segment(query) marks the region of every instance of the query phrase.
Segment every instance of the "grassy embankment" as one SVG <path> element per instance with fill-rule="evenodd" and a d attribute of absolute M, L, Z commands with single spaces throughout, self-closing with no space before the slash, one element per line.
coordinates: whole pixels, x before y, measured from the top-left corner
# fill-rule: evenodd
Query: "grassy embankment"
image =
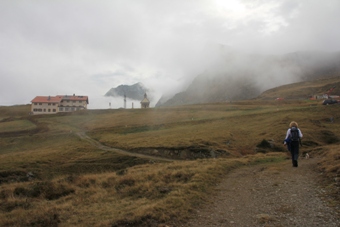
<path fill-rule="evenodd" d="M 140 226 L 144 224 L 167 223 L 184 220 L 194 208 L 202 202 L 220 179 L 232 169 L 243 165 L 281 161 L 287 157 L 281 144 L 290 120 L 297 120 L 304 134 L 304 145 L 301 152 L 308 152 L 313 155 L 324 155 L 319 168 L 330 177 L 334 177 L 339 168 L 339 154 L 337 150 L 340 132 L 339 124 L 339 105 L 323 106 L 311 101 L 292 102 L 286 101 L 280 102 L 248 101 L 230 104 L 222 103 L 169 108 L 124 110 L 96 110 L 61 115 L 39 116 L 28 116 L 29 106 L 0 107 L 0 226 L 118 226 L 126 224 Z M 85 131 L 93 138 L 106 145 L 126 150 L 141 151 L 145 149 L 184 149 L 188 147 L 226 151 L 226 157 L 216 159 L 180 160 L 169 162 L 156 161 L 151 158 L 139 158 L 102 150 L 79 138 L 75 133 Z M 255 154 L 256 146 L 265 140 L 270 142 L 272 146 L 261 148 L 262 153 Z"/>

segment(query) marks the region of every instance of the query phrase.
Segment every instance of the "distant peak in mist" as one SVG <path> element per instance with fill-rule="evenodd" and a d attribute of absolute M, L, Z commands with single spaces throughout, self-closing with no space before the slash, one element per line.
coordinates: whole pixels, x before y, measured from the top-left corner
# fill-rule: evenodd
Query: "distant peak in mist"
<path fill-rule="evenodd" d="M 126 96 L 128 98 L 135 100 L 141 100 L 144 98 L 144 94 L 148 92 L 148 90 L 141 82 L 131 85 L 119 85 L 119 86 L 115 88 L 111 88 L 105 95 L 105 96 L 120 97 L 118 96 L 122 97 Z"/>

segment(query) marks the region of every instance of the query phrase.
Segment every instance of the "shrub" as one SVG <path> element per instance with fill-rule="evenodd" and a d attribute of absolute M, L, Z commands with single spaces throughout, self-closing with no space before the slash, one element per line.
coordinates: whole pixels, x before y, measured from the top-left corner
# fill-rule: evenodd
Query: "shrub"
<path fill-rule="evenodd" d="M 103 181 L 101 184 L 102 187 L 105 188 L 110 188 L 114 186 L 116 182 L 116 179 L 114 177 L 110 177 L 106 180 L 108 181 Z"/>
<path fill-rule="evenodd" d="M 130 176 L 126 176 L 118 180 L 115 186 L 116 190 L 119 191 L 124 188 L 130 186 L 130 187 L 134 185 L 135 183 L 135 179 L 134 179 Z"/>
<path fill-rule="evenodd" d="M 31 194 L 30 190 L 22 187 L 18 187 L 14 189 L 13 194 L 17 196 L 33 197 L 34 197 L 36 196 L 31 196 Z"/>
<path fill-rule="evenodd" d="M 11 190 L 5 189 L 6 190 L 1 190 L 0 193 L 0 199 L 5 199 L 11 196 L 12 192 Z"/>
<path fill-rule="evenodd" d="M 328 144 L 332 144 L 336 143 L 340 141 L 339 137 L 338 137 L 331 131 L 326 130 L 322 130 L 321 133 L 321 137 L 324 142 Z"/>
<path fill-rule="evenodd" d="M 83 188 L 87 188 L 91 186 L 91 185 L 95 185 L 96 183 L 96 179 L 85 177 L 79 177 L 75 183 L 76 186 Z"/>
<path fill-rule="evenodd" d="M 6 212 L 10 212 L 15 209 L 18 208 L 29 209 L 30 207 L 30 203 L 26 201 L 2 201 L 0 204 L 0 211 Z"/>
<path fill-rule="evenodd" d="M 271 148 L 271 146 L 269 142 L 267 140 L 263 139 L 257 146 L 257 147 L 262 148 Z"/>
<path fill-rule="evenodd" d="M 27 220 L 27 226 L 43 227 L 47 226 L 52 227 L 56 227 L 59 225 L 60 221 L 59 215 L 56 209 L 51 209 L 44 212 L 40 213 L 35 213 L 35 214 L 31 216 L 29 220 Z"/>
<path fill-rule="evenodd" d="M 123 169 L 116 171 L 116 174 L 120 176 L 124 175 L 128 172 L 127 171 L 126 169 Z"/>
<path fill-rule="evenodd" d="M 29 185 L 28 188 L 20 187 L 15 188 L 13 192 L 14 195 L 35 198 L 41 196 L 49 200 L 52 200 L 60 198 L 60 197 L 68 195 L 75 192 L 75 190 L 66 186 L 62 184 L 54 184 L 51 182 L 36 182 L 34 183 Z"/>
<path fill-rule="evenodd" d="M 172 173 L 168 173 L 163 176 L 163 180 L 165 183 L 180 182 L 185 183 L 189 181 L 195 175 L 192 173 L 186 173 L 179 171 L 178 172 Z"/>

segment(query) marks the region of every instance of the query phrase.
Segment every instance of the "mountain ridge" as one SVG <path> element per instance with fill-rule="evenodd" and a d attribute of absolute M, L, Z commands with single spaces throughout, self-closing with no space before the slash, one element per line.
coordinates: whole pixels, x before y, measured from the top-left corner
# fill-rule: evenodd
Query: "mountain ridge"
<path fill-rule="evenodd" d="M 235 101 L 256 98 L 266 91 L 287 84 L 329 78 L 339 74 L 340 70 L 340 52 L 334 52 L 330 53 L 324 52 L 296 52 L 278 56 L 249 55 L 236 54 L 231 56 L 223 56 L 224 58 L 221 65 L 214 69 L 208 69 L 203 73 L 195 77 L 191 84 L 187 88 L 186 90 L 176 94 L 171 98 L 166 101 L 163 98 L 162 103 L 157 103 L 157 106 L 172 106 L 214 102 L 229 101 Z"/>
<path fill-rule="evenodd" d="M 106 96 L 118 97 L 122 97 L 126 96 L 128 98 L 135 100 L 141 100 L 144 98 L 144 94 L 148 92 L 148 89 L 140 82 L 139 82 L 132 85 L 120 85 L 115 88 L 111 88 L 105 95 Z"/>

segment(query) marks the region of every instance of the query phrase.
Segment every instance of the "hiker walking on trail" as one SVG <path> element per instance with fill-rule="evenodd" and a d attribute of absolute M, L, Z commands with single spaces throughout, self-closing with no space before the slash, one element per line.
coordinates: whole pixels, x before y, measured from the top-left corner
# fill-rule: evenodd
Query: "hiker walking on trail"
<path fill-rule="evenodd" d="M 292 160 L 293 167 L 298 167 L 299 146 L 301 143 L 301 139 L 303 136 L 300 129 L 298 128 L 298 124 L 294 121 L 292 121 L 289 126 L 289 129 L 287 130 L 286 137 L 284 141 L 284 145 L 286 145 L 288 150 L 290 151 Z"/>

